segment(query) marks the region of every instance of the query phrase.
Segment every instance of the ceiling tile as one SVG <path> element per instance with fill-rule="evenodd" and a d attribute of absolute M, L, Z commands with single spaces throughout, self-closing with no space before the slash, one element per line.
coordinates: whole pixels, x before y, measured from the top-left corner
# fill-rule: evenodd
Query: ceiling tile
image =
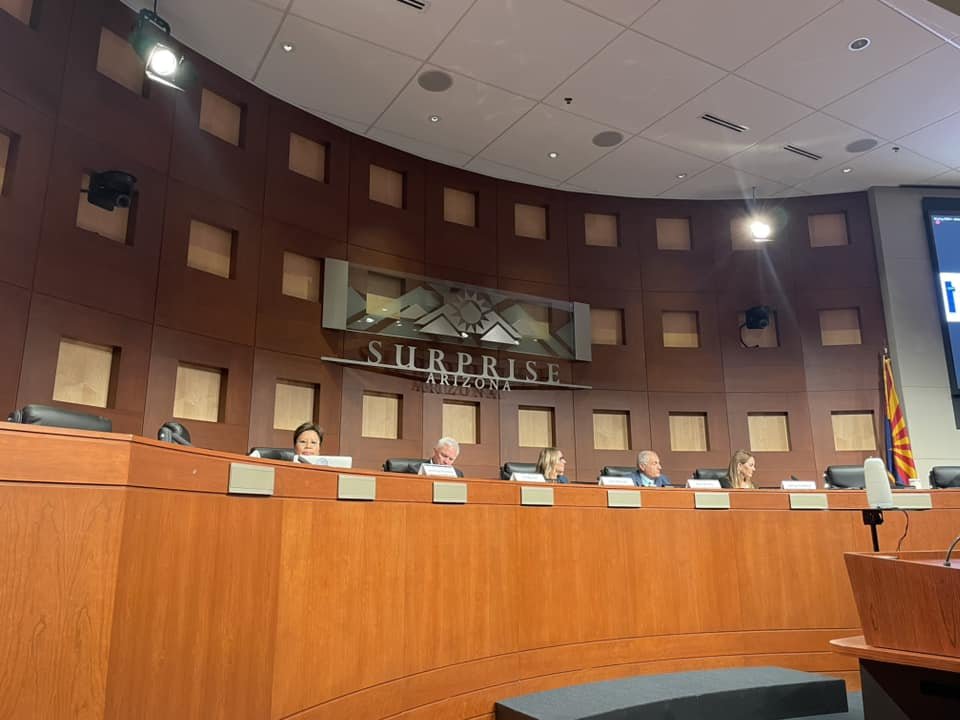
<path fill-rule="evenodd" d="M 788 99 L 734 76 L 728 76 L 645 130 L 642 135 L 647 138 L 714 161 L 722 161 L 811 113 L 809 109 Z M 740 133 L 716 125 L 700 118 L 705 112 L 747 127 L 747 131 Z"/>
<path fill-rule="evenodd" d="M 165 0 L 160 4 L 159 15 L 170 24 L 173 38 L 246 79 L 252 78 L 284 15 L 277 10 L 251 0 L 207 0 L 203 2 L 192 0 Z M 143 8 L 153 9 L 154 2 L 144 0 L 125 4 L 136 10 Z"/>
<path fill-rule="evenodd" d="M 634 133 L 639 132 L 726 75 L 717 68 L 629 30 L 619 37 L 558 88 L 547 100 L 550 105 L 562 108 L 566 106 L 564 98 L 572 97 L 571 111 Z"/>
<path fill-rule="evenodd" d="M 381 128 L 373 127 L 366 133 L 368 137 L 408 153 L 437 162 L 452 166 L 461 167 L 471 159 L 471 155 L 446 148 L 385 130 Z"/>
<path fill-rule="evenodd" d="M 960 136 L 960 112 L 941 121 L 901 138 L 898 142 L 900 145 L 951 167 L 960 167 L 960 145 L 957 141 Z"/>
<path fill-rule="evenodd" d="M 633 27 L 643 33 L 724 68 L 734 70 L 836 3 L 836 0 L 729 0 L 706 2 L 702 0 L 667 0 L 659 3 L 635 23 Z"/>
<path fill-rule="evenodd" d="M 462 76 L 454 76 L 453 85 L 446 92 L 427 92 L 416 82 L 410 82 L 377 123 L 378 127 L 429 143 L 455 149 L 473 156 L 480 151 L 534 106 L 535 102 Z M 431 115 L 438 115 L 441 121 L 434 123 L 429 121 Z M 427 65 L 423 70 L 431 69 Z"/>
<path fill-rule="evenodd" d="M 533 109 L 482 152 L 482 156 L 492 161 L 524 169 L 533 173 L 563 181 L 609 151 L 609 148 L 595 146 L 591 140 L 597 133 L 605 131 L 609 128 L 586 119 L 540 104 Z M 559 153 L 557 158 L 551 158 L 547 155 L 551 152 Z"/>
<path fill-rule="evenodd" d="M 877 140 L 861 130 L 821 113 L 815 113 L 725 161 L 732 167 L 775 180 L 791 186 L 820 173 L 833 166 L 856 158 L 858 154 L 848 152 L 845 148 L 851 142 L 864 139 Z M 821 160 L 815 160 L 795 154 L 784 149 L 785 145 L 791 145 L 821 156 Z"/>
<path fill-rule="evenodd" d="M 422 12 L 394 0 L 293 0 L 291 12 L 301 17 L 397 51 L 423 59 L 428 57 L 471 5 L 472 0 L 444 0 L 440 2 L 432 2 L 426 10 Z"/>
<path fill-rule="evenodd" d="M 255 2 L 282 10 L 286 10 L 290 4 L 291 0 L 255 0 Z"/>
<path fill-rule="evenodd" d="M 941 40 L 876 0 L 845 0 L 738 70 L 738 74 L 811 106 L 820 108 L 941 44 Z M 851 52 L 848 48 L 850 41 L 863 36 L 871 38 L 871 46 L 859 52 Z"/>
<path fill-rule="evenodd" d="M 567 0 L 572 4 L 579 6 L 597 13 L 622 25 L 628 26 L 638 19 L 643 13 L 656 4 L 659 0 Z"/>
<path fill-rule="evenodd" d="M 556 180 L 531 173 L 512 167 L 503 165 L 477 156 L 465 166 L 466 169 L 480 174 L 511 181 L 545 187 L 555 187 L 560 184 Z"/>
<path fill-rule="evenodd" d="M 683 199 L 731 199 L 752 198 L 755 187 L 757 198 L 769 197 L 788 189 L 784 185 L 737 170 L 724 165 L 716 165 L 711 168 L 693 177 L 678 184 L 661 194 L 661 197 Z"/>
<path fill-rule="evenodd" d="M 825 112 L 888 139 L 894 139 L 933 123 L 960 109 L 960 94 L 955 83 L 960 75 L 960 51 L 950 45 L 942 46 L 826 107 Z"/>
<path fill-rule="evenodd" d="M 571 178 L 570 182 L 593 191 L 622 196 L 645 197 L 655 196 L 679 182 L 677 175 L 684 172 L 690 177 L 712 166 L 711 162 L 637 136 Z"/>
<path fill-rule="evenodd" d="M 816 194 L 838 193 L 859 190 L 875 186 L 892 186 L 919 183 L 930 177 L 943 173 L 950 169 L 902 148 L 897 153 L 893 151 L 894 144 L 886 144 L 847 163 L 843 167 L 850 167 L 853 171 L 845 175 L 840 166 L 833 168 L 798 185 L 800 189 Z"/>
<path fill-rule="evenodd" d="M 960 171 L 956 170 L 952 170 L 947 172 L 927 179 L 925 183 L 936 185 L 960 185 Z"/>
<path fill-rule="evenodd" d="M 362 123 L 371 124 L 389 104 L 422 64 L 418 61 L 301 19 L 288 16 L 278 37 L 295 44 L 295 53 L 284 53 L 277 42 L 272 46 L 257 78 L 257 84 L 265 90 L 295 103 Z"/>
<path fill-rule="evenodd" d="M 478 0 L 430 59 L 433 63 L 529 97 L 539 99 L 546 95 L 621 31 L 621 27 L 580 8 L 553 0 Z"/>
<path fill-rule="evenodd" d="M 927 0 L 879 0 L 883 3 L 899 11 L 924 26 L 946 38 L 960 35 L 960 16 L 953 13 Z"/>

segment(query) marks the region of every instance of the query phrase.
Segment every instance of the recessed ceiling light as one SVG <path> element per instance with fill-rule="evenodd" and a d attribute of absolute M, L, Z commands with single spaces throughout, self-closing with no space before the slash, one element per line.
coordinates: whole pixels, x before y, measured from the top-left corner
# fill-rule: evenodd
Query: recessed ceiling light
<path fill-rule="evenodd" d="M 680 173 L 676 175 L 676 179 L 681 180 L 687 177 L 687 173 Z"/>
<path fill-rule="evenodd" d="M 292 52 L 295 48 L 294 44 L 290 42 L 284 42 L 281 46 L 282 50 L 286 53 Z"/>
<path fill-rule="evenodd" d="M 853 169 L 849 167 L 844 167 L 841 172 L 845 174 L 851 173 Z"/>
<path fill-rule="evenodd" d="M 871 41 L 868 37 L 860 37 L 850 42 L 848 46 L 849 50 L 856 52 L 866 49 L 870 45 Z"/>
<path fill-rule="evenodd" d="M 438 70 L 429 70 L 418 75 L 418 84 L 424 89 L 430 92 L 444 92 L 452 86 L 453 82 L 453 78 L 445 72 Z"/>
<path fill-rule="evenodd" d="M 549 153 L 548 151 L 548 157 L 552 159 L 554 159 L 558 158 L 558 153 L 554 151 L 550 151 Z"/>
<path fill-rule="evenodd" d="M 429 116 L 429 121 L 432 123 L 438 123 L 441 119 L 439 115 L 434 114 Z"/>

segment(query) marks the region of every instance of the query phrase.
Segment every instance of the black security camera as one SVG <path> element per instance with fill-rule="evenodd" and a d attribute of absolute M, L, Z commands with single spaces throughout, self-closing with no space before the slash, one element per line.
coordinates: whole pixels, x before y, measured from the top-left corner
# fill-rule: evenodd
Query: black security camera
<path fill-rule="evenodd" d="M 744 325 L 746 329 L 757 330 L 761 330 L 767 328 L 770 322 L 769 316 L 771 309 L 767 306 L 754 306 L 745 311 Z"/>
<path fill-rule="evenodd" d="M 108 211 L 113 211 L 116 207 L 125 208 L 130 207 L 137 180 L 134 175 L 125 172 L 112 170 L 108 171 L 91 173 L 87 194 L 88 202 Z"/>

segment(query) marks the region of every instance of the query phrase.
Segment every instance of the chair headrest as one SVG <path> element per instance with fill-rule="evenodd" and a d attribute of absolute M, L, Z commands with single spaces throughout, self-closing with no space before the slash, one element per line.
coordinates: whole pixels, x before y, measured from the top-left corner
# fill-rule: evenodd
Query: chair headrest
<path fill-rule="evenodd" d="M 171 420 L 163 424 L 158 431 L 157 438 L 161 441 L 186 446 L 192 446 L 191 437 L 187 428 L 179 422 Z"/>
<path fill-rule="evenodd" d="M 37 404 L 30 404 L 10 414 L 7 421 L 11 422 L 106 432 L 112 432 L 112 421 L 105 417 L 68 410 L 57 407 L 46 406 Z"/>
<path fill-rule="evenodd" d="M 537 473 L 537 463 L 509 462 L 505 462 L 501 469 L 501 479 L 505 480 L 509 480 L 513 473 Z"/>
<path fill-rule="evenodd" d="M 422 464 L 429 461 L 428 460 L 417 458 L 387 458 L 383 465 L 383 470 L 387 472 L 404 473 L 417 474 Z"/>
<path fill-rule="evenodd" d="M 629 477 L 638 469 L 634 467 L 622 466 L 604 466 L 601 471 L 601 476 L 620 477 Z"/>
<path fill-rule="evenodd" d="M 290 448 L 262 447 L 252 447 L 248 454 L 252 456 L 255 452 L 261 458 L 265 459 L 287 461 L 291 462 L 295 460 L 296 453 Z"/>
<path fill-rule="evenodd" d="M 960 466 L 936 466 L 931 469 L 929 474 L 930 486 L 934 488 L 960 488 Z"/>
<path fill-rule="evenodd" d="M 865 489 L 865 478 L 863 466 L 859 465 L 833 465 L 828 466 L 824 474 L 824 479 L 825 483 L 828 487 L 844 489 Z"/>
<path fill-rule="evenodd" d="M 694 470 L 693 479 L 714 479 L 719 480 L 722 488 L 733 488 L 728 476 L 728 468 L 698 468 Z"/>

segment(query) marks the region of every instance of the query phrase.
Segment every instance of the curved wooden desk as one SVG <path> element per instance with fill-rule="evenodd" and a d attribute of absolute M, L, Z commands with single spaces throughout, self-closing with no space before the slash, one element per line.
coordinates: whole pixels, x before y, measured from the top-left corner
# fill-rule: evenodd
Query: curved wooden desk
<path fill-rule="evenodd" d="M 554 507 L 521 506 L 518 484 L 470 480 L 468 505 L 434 505 L 431 479 L 353 470 L 378 478 L 376 502 L 337 501 L 337 472 L 170 445 L 131 436 L 73 432 L 0 423 L 0 718 L 180 719 L 490 718 L 495 699 L 580 682 L 665 671 L 764 664 L 827 672 L 855 682 L 856 660 L 830 652 L 829 639 L 858 632 L 858 619 L 843 564 L 843 551 L 869 551 L 869 532 L 860 522 L 863 493 L 833 491 L 828 512 L 789 511 L 789 492 L 733 491 L 730 511 L 695 510 L 692 490 L 643 489 L 643 509 L 609 509 L 605 488 L 557 485 Z M 935 492 L 933 511 L 913 514 L 906 548 L 943 548 L 960 524 L 960 493 Z M 276 491 L 272 498 L 226 494 L 231 461 L 275 467 Z M 894 547 L 904 524 L 890 513 L 880 535 L 883 549 Z"/>

